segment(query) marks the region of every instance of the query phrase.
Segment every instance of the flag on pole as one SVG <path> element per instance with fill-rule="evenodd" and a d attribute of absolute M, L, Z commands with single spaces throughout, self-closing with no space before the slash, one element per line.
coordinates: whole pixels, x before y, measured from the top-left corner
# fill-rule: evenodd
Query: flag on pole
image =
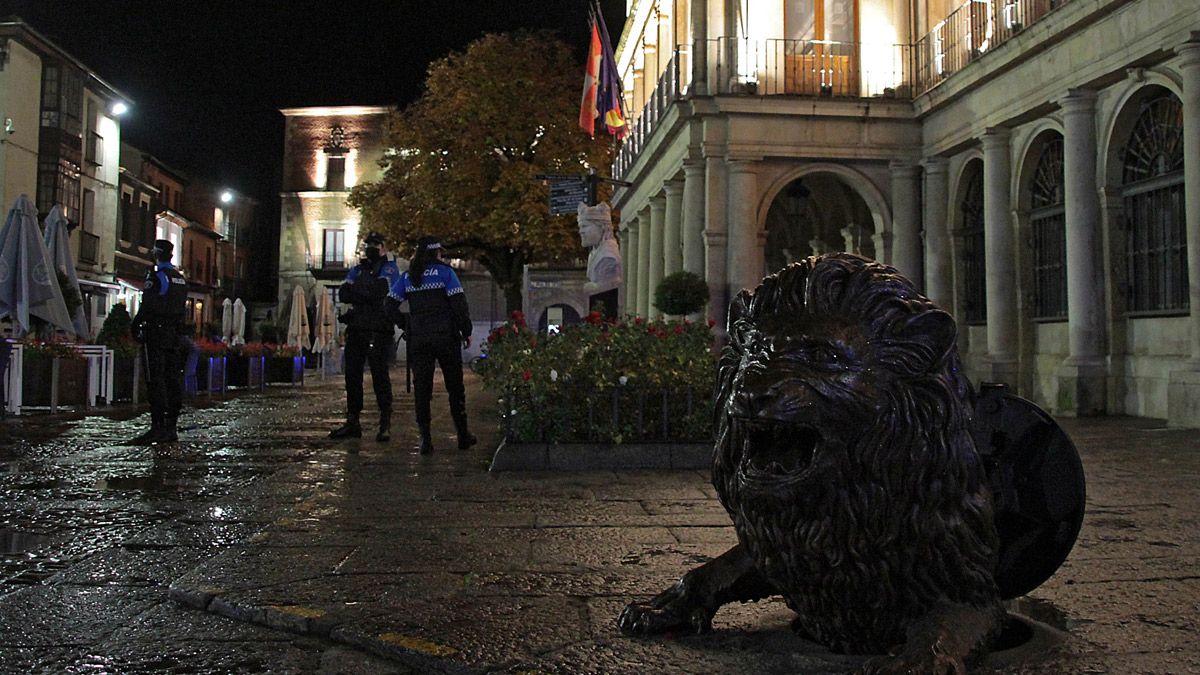
<path fill-rule="evenodd" d="M 623 110 L 620 82 L 617 73 L 616 62 L 605 23 L 598 7 L 593 6 L 590 22 L 591 26 L 590 43 L 586 65 L 579 123 L 582 129 L 593 137 L 596 132 L 596 119 L 600 119 L 608 133 L 621 138 L 625 135 L 627 127 Z"/>

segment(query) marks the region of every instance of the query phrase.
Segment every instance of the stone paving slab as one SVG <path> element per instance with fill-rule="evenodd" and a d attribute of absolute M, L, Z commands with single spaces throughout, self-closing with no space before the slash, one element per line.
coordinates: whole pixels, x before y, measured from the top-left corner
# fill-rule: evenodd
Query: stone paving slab
<path fill-rule="evenodd" d="M 793 635 L 789 628 L 791 614 L 779 600 L 723 608 L 708 635 L 635 640 L 619 635 L 614 620 L 624 604 L 656 594 L 687 570 L 723 552 L 735 538 L 705 470 L 487 473 L 495 439 L 487 398 L 471 380 L 469 406 L 481 446 L 465 453 L 453 449 L 444 396 L 435 397 L 436 452 L 428 458 L 415 454 L 412 426 L 400 419 L 390 445 L 364 440 L 323 446 L 312 462 L 290 464 L 247 488 L 212 502 L 237 513 L 258 529 L 171 582 L 171 598 L 216 614 L 363 649 L 417 672 L 668 673 L 846 673 L 860 665 L 863 658 L 837 655 Z M 1200 648 L 1194 642 L 1200 610 L 1200 578 L 1194 570 L 1200 499 L 1190 478 L 1200 474 L 1193 433 L 1162 429 L 1153 421 L 1125 418 L 1061 420 L 1080 448 L 1089 482 L 1089 509 L 1078 544 L 1059 574 L 1010 608 L 1039 622 L 1037 650 L 993 653 L 972 672 L 1100 673 L 1196 671 Z M 341 401 L 331 394 L 325 427 Z M 280 437 L 303 442 L 300 434 Z"/>

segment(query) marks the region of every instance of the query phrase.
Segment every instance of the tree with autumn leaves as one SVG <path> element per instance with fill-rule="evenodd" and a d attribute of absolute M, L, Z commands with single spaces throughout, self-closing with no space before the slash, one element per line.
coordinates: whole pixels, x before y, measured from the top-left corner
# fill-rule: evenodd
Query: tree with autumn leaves
<path fill-rule="evenodd" d="M 581 131 L 577 124 L 582 67 L 574 60 L 569 47 L 549 32 L 521 32 L 486 36 L 430 65 L 422 97 L 391 118 L 382 180 L 357 186 L 350 195 L 350 205 L 361 210 L 364 228 L 384 233 L 390 240 L 414 243 L 423 235 L 438 235 L 451 256 L 478 260 L 504 291 L 508 310 L 520 309 L 524 266 L 529 263 L 564 261 L 583 257 L 575 216 L 549 215 L 546 184 L 534 177 L 540 174 L 585 175 L 590 167 L 607 172 L 613 149 L 606 137 L 594 140 Z"/>

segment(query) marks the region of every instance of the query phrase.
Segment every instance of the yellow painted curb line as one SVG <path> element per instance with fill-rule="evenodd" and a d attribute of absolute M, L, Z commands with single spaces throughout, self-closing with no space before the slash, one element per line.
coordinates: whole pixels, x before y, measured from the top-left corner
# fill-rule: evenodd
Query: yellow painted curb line
<path fill-rule="evenodd" d="M 309 619 L 318 618 L 323 616 L 327 613 L 323 610 L 298 606 L 291 606 L 269 605 L 268 607 L 282 613 Z"/>
<path fill-rule="evenodd" d="M 458 653 L 456 649 L 415 637 L 392 632 L 388 632 L 378 636 L 379 640 L 385 643 L 429 655 L 441 657 L 450 656 Z"/>

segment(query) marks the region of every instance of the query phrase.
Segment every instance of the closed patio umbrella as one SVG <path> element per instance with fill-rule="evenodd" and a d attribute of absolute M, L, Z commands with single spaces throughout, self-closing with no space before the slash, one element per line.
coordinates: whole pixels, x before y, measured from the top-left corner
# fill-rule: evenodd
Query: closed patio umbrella
<path fill-rule="evenodd" d="M 222 303 L 221 335 L 223 340 L 228 344 L 232 344 L 233 324 L 233 303 L 229 298 L 225 298 Z"/>
<path fill-rule="evenodd" d="M 232 312 L 231 345 L 238 345 L 245 344 L 246 320 L 246 307 L 240 298 L 233 302 Z"/>
<path fill-rule="evenodd" d="M 68 222 L 60 205 L 54 205 L 44 221 L 44 241 L 55 268 L 63 273 L 76 290 L 80 289 L 76 269 L 70 252 Z M 76 335 L 83 337 L 88 335 L 89 331 L 82 302 L 75 310 L 72 322 Z"/>
<path fill-rule="evenodd" d="M 303 288 L 297 284 L 293 290 L 287 339 L 286 344 L 307 349 L 311 347 L 309 336 L 309 325 L 307 311 L 306 295 Z"/>
<path fill-rule="evenodd" d="M 30 317 L 38 317 L 65 331 L 75 333 L 75 327 L 64 302 L 53 264 L 38 227 L 36 209 L 26 195 L 20 195 L 9 212 L 0 235 L 0 317 L 9 316 L 16 325 L 18 334 L 23 334 L 31 330 Z"/>
<path fill-rule="evenodd" d="M 321 288 L 317 304 L 315 319 L 315 339 L 312 350 L 321 353 L 327 353 L 332 349 L 335 335 L 335 318 L 332 304 L 329 293 Z"/>

